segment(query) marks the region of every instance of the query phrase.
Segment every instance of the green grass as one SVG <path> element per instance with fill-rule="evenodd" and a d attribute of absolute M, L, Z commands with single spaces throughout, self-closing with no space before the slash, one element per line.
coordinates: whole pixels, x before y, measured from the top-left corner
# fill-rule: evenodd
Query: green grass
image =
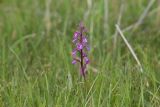
<path fill-rule="evenodd" d="M 123 33 L 135 51 L 143 67 L 144 72 L 142 74 L 130 52 L 121 38 L 117 35 L 116 47 L 114 49 L 113 36 L 116 30 L 115 25 L 118 19 L 122 2 L 115 0 L 109 0 L 109 8 L 105 4 L 104 0 L 54 0 L 47 4 L 47 0 L 0 0 L 0 107 L 160 107 L 160 51 L 159 47 L 160 41 L 160 35 L 159 26 L 160 22 L 158 10 L 158 0 L 156 0 L 143 20 L 143 23 L 135 29 L 131 29 Z M 85 82 L 79 74 L 79 65 L 75 66 L 71 64 L 72 59 L 71 55 L 72 43 L 71 44 L 73 34 L 78 24 L 82 19 L 89 31 L 89 38 L 91 49 L 89 55 L 91 62 Z M 127 27 L 137 22 L 145 10 L 148 4 L 147 0 L 123 0 L 124 10 L 122 14 L 120 26 L 122 30 Z M 106 11 L 104 8 L 108 8 L 108 20 L 104 19 Z"/>

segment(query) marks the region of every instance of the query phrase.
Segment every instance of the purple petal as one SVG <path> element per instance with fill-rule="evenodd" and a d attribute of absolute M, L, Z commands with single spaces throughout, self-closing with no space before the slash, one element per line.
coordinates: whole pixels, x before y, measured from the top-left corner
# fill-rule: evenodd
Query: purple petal
<path fill-rule="evenodd" d="M 87 41 L 86 37 L 83 37 L 83 38 L 82 42 L 85 43 L 87 43 Z"/>
<path fill-rule="evenodd" d="M 83 57 L 87 57 L 87 56 L 83 51 Z"/>
<path fill-rule="evenodd" d="M 72 41 L 74 44 L 77 40 L 78 39 L 73 39 Z"/>
<path fill-rule="evenodd" d="M 87 44 L 86 48 L 89 52 L 90 50 L 90 48 Z"/>
<path fill-rule="evenodd" d="M 77 39 L 80 34 L 81 33 L 76 31 L 74 34 L 74 39 Z"/>
<path fill-rule="evenodd" d="M 86 56 L 84 59 L 86 64 L 89 64 L 90 61 L 89 60 Z"/>
<path fill-rule="evenodd" d="M 76 54 L 77 50 L 75 48 L 72 52 L 72 56 L 76 56 Z"/>
<path fill-rule="evenodd" d="M 79 43 L 78 45 L 77 43 L 77 50 L 82 50 L 83 49 L 83 45 Z"/>
<path fill-rule="evenodd" d="M 73 59 L 72 64 L 76 64 L 76 60 L 74 60 Z"/>

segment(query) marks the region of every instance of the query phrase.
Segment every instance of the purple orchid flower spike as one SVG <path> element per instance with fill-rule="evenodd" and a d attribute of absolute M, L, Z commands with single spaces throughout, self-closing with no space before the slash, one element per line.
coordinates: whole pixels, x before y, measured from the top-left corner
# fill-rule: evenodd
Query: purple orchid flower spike
<path fill-rule="evenodd" d="M 88 39 L 87 41 L 86 35 L 87 31 L 82 22 L 79 24 L 78 31 L 74 32 L 73 39 L 72 41 L 75 46 L 75 47 L 72 52 L 72 55 L 73 59 L 72 64 L 76 64 L 78 61 L 80 64 L 80 74 L 85 78 L 86 73 L 87 69 L 86 71 L 87 66 L 90 62 L 88 57 L 86 53 L 86 52 L 90 50 L 90 48 L 88 44 Z M 77 56 L 77 53 L 79 53 L 79 56 Z"/>

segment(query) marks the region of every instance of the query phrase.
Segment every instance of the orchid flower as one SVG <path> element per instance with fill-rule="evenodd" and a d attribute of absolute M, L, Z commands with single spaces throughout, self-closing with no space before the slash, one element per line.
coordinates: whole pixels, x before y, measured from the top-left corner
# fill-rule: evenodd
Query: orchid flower
<path fill-rule="evenodd" d="M 88 43 L 88 41 L 86 37 L 87 30 L 86 29 L 82 23 L 80 23 L 77 31 L 74 32 L 73 39 L 72 41 L 75 47 L 72 52 L 72 58 L 73 56 L 72 64 L 80 63 L 80 74 L 85 78 L 87 66 L 90 62 L 90 61 L 86 53 L 86 52 L 90 50 Z"/>

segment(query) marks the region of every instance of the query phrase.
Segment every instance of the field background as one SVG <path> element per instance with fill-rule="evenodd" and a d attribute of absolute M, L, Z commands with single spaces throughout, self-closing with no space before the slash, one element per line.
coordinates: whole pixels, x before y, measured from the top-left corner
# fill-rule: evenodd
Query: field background
<path fill-rule="evenodd" d="M 160 0 L 0 0 L 0 107 L 160 107 Z M 71 64 L 72 60 L 71 54 L 72 48 L 72 39 L 74 30 L 75 32 L 80 21 L 83 21 L 89 32 L 88 38 L 90 43 L 91 48 L 89 55 L 91 62 L 88 67 L 88 71 L 86 81 L 79 75 L 79 65 L 75 66 Z M 140 68 L 129 50 L 117 31 L 115 25 L 119 25 L 129 43 L 136 54 L 142 66 L 144 72 L 140 72 Z"/>

